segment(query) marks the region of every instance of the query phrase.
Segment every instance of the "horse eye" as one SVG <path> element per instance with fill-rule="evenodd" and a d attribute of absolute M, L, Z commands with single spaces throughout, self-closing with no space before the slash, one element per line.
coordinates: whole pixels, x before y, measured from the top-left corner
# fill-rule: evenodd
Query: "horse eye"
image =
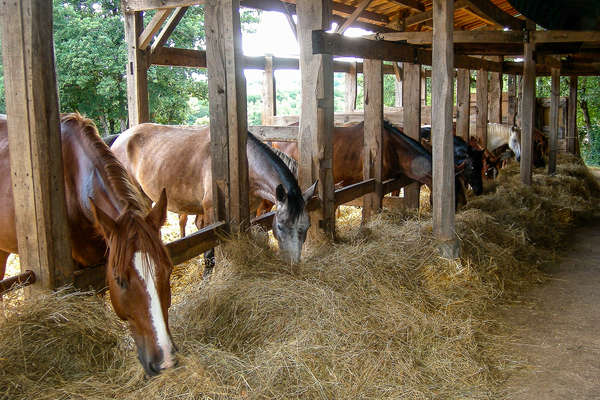
<path fill-rule="evenodd" d="M 121 289 L 126 290 L 128 287 L 127 281 L 124 279 L 120 277 L 115 277 L 115 280 L 117 284 L 118 284 Z"/>

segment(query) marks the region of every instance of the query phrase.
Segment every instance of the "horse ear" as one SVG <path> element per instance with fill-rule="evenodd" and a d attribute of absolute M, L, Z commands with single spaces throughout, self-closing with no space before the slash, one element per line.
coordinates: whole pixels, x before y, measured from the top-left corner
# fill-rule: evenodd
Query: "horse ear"
<path fill-rule="evenodd" d="M 282 184 L 279 184 L 276 188 L 276 196 L 277 202 L 284 202 L 287 198 L 287 194 Z"/>
<path fill-rule="evenodd" d="M 146 221 L 158 231 L 166 221 L 167 213 L 167 201 L 166 190 L 167 189 L 163 188 L 159 199 L 146 217 Z"/>
<path fill-rule="evenodd" d="M 97 207 L 91 198 L 88 198 L 90 203 L 90 208 L 94 219 L 94 223 L 101 233 L 106 240 L 108 240 L 111 233 L 116 230 L 116 222 L 107 214 L 101 209 Z"/>
<path fill-rule="evenodd" d="M 312 186 L 307 189 L 303 194 L 303 197 L 306 204 L 314 195 L 316 191 L 318 180 L 314 182 Z"/>

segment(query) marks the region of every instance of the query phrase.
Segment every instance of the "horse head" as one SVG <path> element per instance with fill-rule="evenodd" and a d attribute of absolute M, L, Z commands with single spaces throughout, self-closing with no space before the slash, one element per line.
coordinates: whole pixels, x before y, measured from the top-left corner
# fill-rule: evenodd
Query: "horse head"
<path fill-rule="evenodd" d="M 106 241 L 108 247 L 107 282 L 113 307 L 117 315 L 127 322 L 138 351 L 138 357 L 148 376 L 158 375 L 162 370 L 172 367 L 176 364 L 175 349 L 170 333 L 168 319 L 168 311 L 171 301 L 171 294 L 169 280 L 173 266 L 160 238 L 160 229 L 166 220 L 167 202 L 165 190 L 163 190 L 159 200 L 146 216 L 138 210 L 126 209 L 115 219 L 108 215 L 90 199 L 90 207 L 97 227 Z"/>
<path fill-rule="evenodd" d="M 286 190 L 281 183 L 276 188 L 276 205 L 277 207 L 272 227 L 274 235 L 278 242 L 279 248 L 282 255 L 285 260 L 293 263 L 299 262 L 301 255 L 302 247 L 306 239 L 307 232 L 310 226 L 310 220 L 307 208 L 308 201 L 312 198 L 316 190 L 317 182 L 316 182 L 302 194 L 298 189 L 294 188 Z"/>
<path fill-rule="evenodd" d="M 509 140 L 508 144 L 510 149 L 512 150 L 515 155 L 517 162 L 520 162 L 521 156 L 521 129 L 514 125 L 510 129 Z"/>

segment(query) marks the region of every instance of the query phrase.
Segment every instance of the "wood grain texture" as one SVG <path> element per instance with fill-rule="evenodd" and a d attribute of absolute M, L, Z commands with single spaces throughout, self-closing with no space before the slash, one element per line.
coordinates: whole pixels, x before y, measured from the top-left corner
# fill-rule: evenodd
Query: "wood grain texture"
<path fill-rule="evenodd" d="M 516 89 L 517 85 L 517 79 L 516 75 L 508 75 L 508 86 L 507 90 L 508 100 L 507 123 L 513 125 L 517 111 L 517 93 Z"/>
<path fill-rule="evenodd" d="M 560 87 L 560 68 L 552 68 L 551 89 L 550 121 L 549 144 L 548 174 L 554 174 L 556 170 L 557 142 L 558 135 L 559 117 Z"/>
<path fill-rule="evenodd" d="M 161 27 L 163 23 L 167 20 L 171 11 L 170 9 L 163 9 L 157 11 L 148 24 L 143 30 L 138 39 L 138 48 L 141 50 L 146 50 L 152 39 Z"/>
<path fill-rule="evenodd" d="M 522 183 L 527 185 L 531 185 L 532 171 L 532 141 L 534 125 L 535 91 L 535 62 L 533 54 L 536 45 L 532 42 L 527 42 L 524 47 L 525 48 L 524 61 L 524 69 L 522 81 L 522 86 L 523 90 L 521 99 L 521 148 L 520 175 Z"/>
<path fill-rule="evenodd" d="M 457 76 L 457 106 L 456 129 L 456 135 L 468 142 L 470 134 L 469 132 L 470 124 L 470 70 L 464 69 L 458 69 Z"/>
<path fill-rule="evenodd" d="M 423 87 L 421 73 L 421 65 L 408 63 L 403 63 L 403 91 L 402 96 L 404 123 L 403 128 L 406 135 L 418 141 L 420 136 L 422 105 Z M 404 198 L 405 196 L 404 207 L 411 209 L 418 209 L 420 200 L 420 183 L 414 182 L 404 188 Z"/>
<path fill-rule="evenodd" d="M 6 89 L 6 105 L 8 117 L 8 135 L 17 235 L 21 270 L 33 270 L 37 279 L 35 284 L 26 290 L 27 295 L 31 295 L 41 289 L 52 289 L 72 281 L 74 268 L 71 253 L 70 233 L 67 220 L 56 80 L 53 45 L 50 39 L 53 33 L 52 20 L 52 2 L 40 2 L 33 0 L 3 1 L 0 10 L 2 37 L 4 74 Z"/>
<path fill-rule="evenodd" d="M 162 48 L 176 27 L 187 11 L 188 7 L 177 7 L 173 12 L 163 27 L 164 28 L 160 31 L 151 47 L 151 53 L 154 54 L 158 49 Z"/>
<path fill-rule="evenodd" d="M 349 113 L 354 111 L 356 109 L 357 89 L 357 73 L 356 62 L 352 62 L 350 66 L 350 71 L 345 74 L 345 102 L 344 104 L 345 108 L 345 112 Z"/>
<path fill-rule="evenodd" d="M 143 16 L 142 12 L 124 13 L 125 35 L 128 53 L 128 62 L 126 70 L 128 103 L 129 127 L 149 121 L 148 85 L 147 78 L 147 72 L 149 64 L 149 53 L 138 48 L 138 38 L 142 32 L 143 28 Z"/>
<path fill-rule="evenodd" d="M 572 154 L 577 154 L 577 108 L 577 97 L 578 77 L 570 77 L 569 82 L 568 116 L 567 141 L 567 151 Z"/>
<path fill-rule="evenodd" d="M 488 90 L 489 107 L 488 116 L 489 122 L 496 123 L 502 123 L 502 73 L 498 72 L 491 72 L 489 75 L 489 92 Z M 504 58 L 500 57 L 489 57 L 491 61 L 502 62 Z"/>
<path fill-rule="evenodd" d="M 263 103 L 262 122 L 266 126 L 269 118 L 276 115 L 276 84 L 273 66 L 273 56 L 265 56 L 265 69 L 263 75 L 263 88 L 262 99 Z"/>
<path fill-rule="evenodd" d="M 476 102 L 477 106 L 476 119 L 476 136 L 484 146 L 487 144 L 487 135 L 488 113 L 488 71 L 481 69 L 477 71 L 476 84 Z"/>
<path fill-rule="evenodd" d="M 204 4 L 206 2 L 203 0 L 123 0 L 123 9 L 125 12 L 129 12 L 151 10 L 165 8 L 173 8 Z"/>

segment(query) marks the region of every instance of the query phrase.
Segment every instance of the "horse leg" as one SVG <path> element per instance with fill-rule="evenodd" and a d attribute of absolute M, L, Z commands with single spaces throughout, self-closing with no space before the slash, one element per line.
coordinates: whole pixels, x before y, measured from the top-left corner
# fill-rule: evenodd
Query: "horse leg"
<path fill-rule="evenodd" d="M 187 225 L 188 215 L 186 214 L 180 214 L 179 217 L 180 237 L 185 237 L 186 223 Z"/>
<path fill-rule="evenodd" d="M 204 222 L 206 226 L 207 226 L 213 223 L 212 219 L 213 217 L 212 202 L 206 200 L 203 204 L 203 215 L 197 215 L 195 222 L 199 230 L 202 227 L 198 225 Z M 204 253 L 205 266 L 204 267 L 203 278 L 206 279 L 211 275 L 215 265 L 215 252 L 213 247 Z"/>
<path fill-rule="evenodd" d="M 7 258 L 9 257 L 10 253 L 4 252 L 5 251 L 0 251 L 0 280 L 4 279 L 4 274 L 5 274 Z M 0 303 L 2 300 L 2 296 L 0 293 Z"/>

